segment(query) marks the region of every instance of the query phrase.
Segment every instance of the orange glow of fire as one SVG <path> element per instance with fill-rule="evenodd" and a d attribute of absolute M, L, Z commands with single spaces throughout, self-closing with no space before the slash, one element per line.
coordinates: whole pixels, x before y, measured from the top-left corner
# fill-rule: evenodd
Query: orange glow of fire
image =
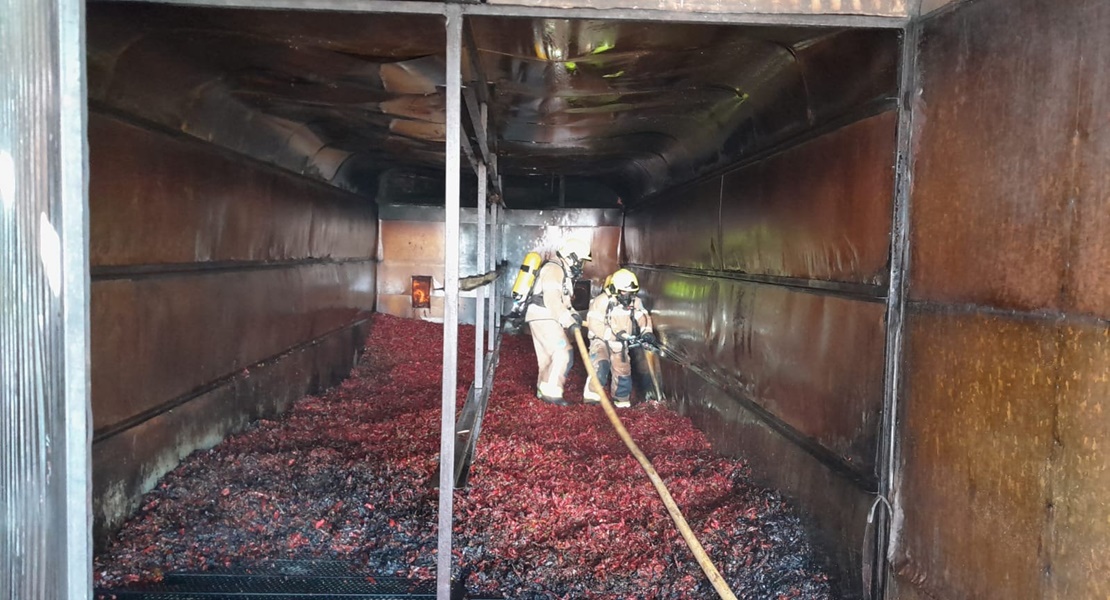
<path fill-rule="evenodd" d="M 430 307 L 430 294 L 431 282 L 427 279 L 414 277 L 412 281 L 411 292 L 412 306 L 415 308 L 425 308 Z"/>

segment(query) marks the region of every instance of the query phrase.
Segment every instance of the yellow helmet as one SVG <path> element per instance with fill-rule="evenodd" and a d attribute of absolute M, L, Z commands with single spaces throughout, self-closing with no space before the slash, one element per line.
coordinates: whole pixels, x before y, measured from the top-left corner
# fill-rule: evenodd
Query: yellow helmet
<path fill-rule="evenodd" d="M 636 293 L 639 291 L 640 287 L 638 280 L 635 274 L 626 269 L 620 269 L 612 274 L 610 285 L 612 289 L 611 293 L 615 294 L 619 292 Z"/>
<path fill-rule="evenodd" d="M 557 252 L 559 256 L 573 262 L 592 261 L 590 245 L 586 242 L 577 238 L 569 238 L 564 241 Z"/>
<path fill-rule="evenodd" d="M 605 278 L 602 288 L 603 292 L 610 295 L 615 295 L 615 290 L 612 286 L 612 281 L 613 275 L 611 274 Z"/>

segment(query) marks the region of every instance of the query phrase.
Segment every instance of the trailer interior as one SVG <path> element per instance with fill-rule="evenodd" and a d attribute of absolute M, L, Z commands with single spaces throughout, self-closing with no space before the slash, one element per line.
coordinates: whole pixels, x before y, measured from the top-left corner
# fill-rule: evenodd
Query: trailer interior
<path fill-rule="evenodd" d="M 620 538 L 635 509 L 665 515 L 640 470 L 592 472 L 601 461 L 631 460 L 597 407 L 580 405 L 584 371 L 576 351 L 565 407 L 546 406 L 532 395 L 535 361 L 526 327 L 506 316 L 520 260 L 531 250 L 551 257 L 565 238 L 588 239 L 593 255 L 575 289 L 578 310 L 619 267 L 636 273 L 662 348 L 636 356 L 636 406 L 618 411 L 660 468 L 738 597 L 896 600 L 1104 598 L 1110 590 L 1110 346 L 1110 127 L 1110 4 L 1097 0 L 787 0 L 435 2 L 365 0 L 132 2 L 0 0 L 0 63 L 0 204 L 2 367 L 0 598 L 710 598 L 723 597 L 664 519 Z M 534 479 L 623 498 L 628 508 L 580 507 L 518 474 Z M 529 493 L 550 502 L 559 535 L 507 514 Z M 125 563 L 173 542 L 188 539 L 188 549 L 128 579 Z M 272 477 L 292 473 L 299 509 L 266 489 Z M 207 563 L 233 544 L 257 565 Z M 401 506 L 369 534 L 369 514 Z M 252 514 L 241 522 L 217 512 L 224 504 Z M 636 543 L 643 563 L 615 561 Z"/>

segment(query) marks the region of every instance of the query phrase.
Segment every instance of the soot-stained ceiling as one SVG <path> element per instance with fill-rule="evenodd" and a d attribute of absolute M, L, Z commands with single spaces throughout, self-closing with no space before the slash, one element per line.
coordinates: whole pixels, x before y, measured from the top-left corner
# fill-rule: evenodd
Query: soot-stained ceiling
<path fill-rule="evenodd" d="M 464 57 L 463 85 L 486 88 L 492 141 L 507 198 L 521 207 L 631 205 L 656 192 L 756 154 L 811 130 L 871 109 L 894 96 L 898 50 L 897 31 L 470 16 L 467 21 L 479 65 Z M 445 114 L 445 29 L 440 16 L 219 9 L 151 4 L 99 3 L 88 4 L 89 95 L 93 108 L 184 133 L 247 156 L 359 193 L 392 201 L 436 202 L 444 162 Z"/>

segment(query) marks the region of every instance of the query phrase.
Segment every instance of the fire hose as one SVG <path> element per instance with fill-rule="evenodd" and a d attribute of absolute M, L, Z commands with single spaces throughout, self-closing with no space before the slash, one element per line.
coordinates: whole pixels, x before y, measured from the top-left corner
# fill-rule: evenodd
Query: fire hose
<path fill-rule="evenodd" d="M 649 460 L 639 448 L 623 425 L 602 385 L 592 364 L 580 328 L 574 328 L 574 335 L 584 364 L 596 391 L 601 398 L 601 405 L 606 415 L 619 436 L 642 467 L 654 486 L 681 535 L 709 580 L 720 597 L 725 600 L 737 600 L 735 596 L 707 554 L 688 524 L 663 481 Z"/>

